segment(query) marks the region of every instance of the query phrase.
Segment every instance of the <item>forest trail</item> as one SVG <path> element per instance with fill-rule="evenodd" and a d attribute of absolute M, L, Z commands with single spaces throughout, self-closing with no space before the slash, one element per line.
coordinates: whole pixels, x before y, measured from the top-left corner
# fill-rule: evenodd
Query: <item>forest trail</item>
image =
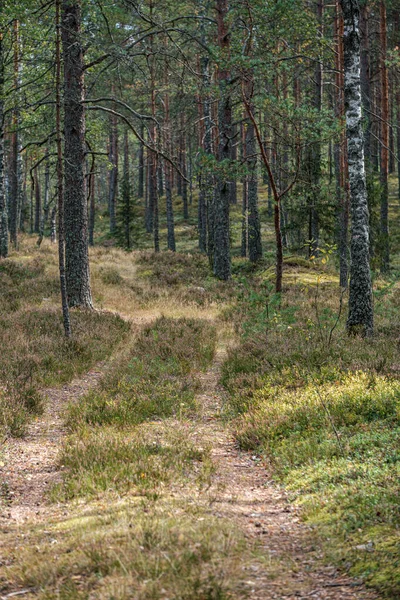
<path fill-rule="evenodd" d="M 262 566 L 253 565 L 247 583 L 251 588 L 250 597 L 255 600 L 283 599 L 290 600 L 311 598 L 329 600 L 370 600 L 378 598 L 375 593 L 364 588 L 357 582 L 339 573 L 335 567 L 322 565 L 321 554 L 315 546 L 315 540 L 307 527 L 300 522 L 296 509 L 287 502 L 284 492 L 271 482 L 271 476 L 257 457 L 237 449 L 228 427 L 224 426 L 221 417 L 225 393 L 219 384 L 221 368 L 226 354 L 226 348 L 219 344 L 213 365 L 202 377 L 202 390 L 197 399 L 202 408 L 202 422 L 197 429 L 197 435 L 212 446 L 212 455 L 216 470 L 212 488 L 209 492 L 212 500 L 212 515 L 234 521 L 250 540 L 255 541 L 264 555 L 270 559 L 271 571 Z"/>
<path fill-rule="evenodd" d="M 287 501 L 284 493 L 270 480 L 270 476 L 257 457 L 237 449 L 228 426 L 224 424 L 222 416 L 225 392 L 219 384 L 221 369 L 226 353 L 226 342 L 220 340 L 212 366 L 200 376 L 201 389 L 197 396 L 199 415 L 194 421 L 191 435 L 199 445 L 209 445 L 215 469 L 210 488 L 200 492 L 211 516 L 234 521 L 263 559 L 250 565 L 246 585 L 253 600 L 289 600 L 314 598 L 324 600 L 374 600 L 377 595 L 341 574 L 333 567 L 323 566 L 313 535 L 299 520 L 296 511 Z M 66 432 L 63 422 L 63 410 L 71 400 L 77 399 L 95 386 L 106 371 L 106 363 L 101 363 L 82 377 L 58 389 L 45 390 L 48 399 L 46 413 L 31 425 L 25 438 L 9 441 L 7 453 L 7 468 L 4 474 L 10 504 L 0 520 L 15 527 L 44 523 L 49 517 L 49 505 L 46 499 L 46 491 L 62 476 L 56 459 Z M 147 315 L 130 321 L 138 325 L 149 323 L 158 315 Z M 168 420 L 164 425 L 174 427 L 174 420 Z M 61 509 L 68 511 L 68 504 Z"/>
<path fill-rule="evenodd" d="M 6 505 L 5 509 L 0 510 L 0 522 L 10 522 L 18 525 L 48 515 L 48 504 L 46 500 L 46 492 L 61 478 L 61 471 L 58 462 L 58 454 L 66 433 L 64 422 L 64 410 L 72 400 L 77 400 L 98 384 L 106 369 L 107 362 L 103 361 L 95 366 L 87 373 L 60 387 L 42 389 L 45 400 L 44 413 L 29 424 L 26 434 L 20 438 L 11 438 L 5 442 L 4 465 L 0 462 L 0 480 L 4 483 L 1 492 Z M 136 319 L 123 314 L 123 318 L 138 326 L 151 322 L 157 316 L 153 315 L 142 315 Z"/>
<path fill-rule="evenodd" d="M 26 435 L 21 438 L 11 438 L 5 445 L 5 468 L 0 468 L 0 475 L 5 487 L 3 494 L 6 500 L 7 506 L 0 518 L 19 524 L 43 517 L 46 510 L 46 492 L 59 478 L 61 473 L 57 461 L 58 452 L 65 433 L 63 414 L 64 409 L 72 399 L 77 399 L 83 395 L 99 381 L 103 373 L 105 363 L 100 363 L 86 374 L 59 388 L 44 389 L 42 394 L 46 397 L 44 414 L 33 421 L 28 427 Z"/>

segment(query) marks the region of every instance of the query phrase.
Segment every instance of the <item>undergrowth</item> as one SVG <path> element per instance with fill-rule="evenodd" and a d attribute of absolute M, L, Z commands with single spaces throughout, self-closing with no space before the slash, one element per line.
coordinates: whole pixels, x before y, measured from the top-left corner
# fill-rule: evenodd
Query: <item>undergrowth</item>
<path fill-rule="evenodd" d="M 400 432 L 400 390 L 398 350 L 398 322 L 399 293 L 395 286 L 378 281 L 375 294 L 376 332 L 374 339 L 350 338 L 345 333 L 345 306 L 341 312 L 339 292 L 320 277 L 314 284 L 290 284 L 281 299 L 261 277 L 252 284 L 244 282 L 238 303 L 224 316 L 235 323 L 240 342 L 229 354 L 223 368 L 222 380 L 229 393 L 227 415 L 232 418 L 236 439 L 241 448 L 259 453 L 270 466 L 276 479 L 285 484 L 293 501 L 301 505 L 304 517 L 326 543 L 327 557 L 378 589 L 381 594 L 394 599 L 400 596 L 399 507 L 400 454 L 398 443 Z"/>
<path fill-rule="evenodd" d="M 40 413 L 43 408 L 43 398 L 40 388 L 66 382 L 89 369 L 92 365 L 108 356 L 115 345 L 122 339 L 129 329 L 128 325 L 116 315 L 91 311 L 71 311 L 71 322 L 74 335 L 70 341 L 65 338 L 60 309 L 52 304 L 58 300 L 58 280 L 54 273 L 46 267 L 46 262 L 30 258 L 20 262 L 10 259 L 0 262 L 0 345 L 2 352 L 0 367 L 0 435 L 23 436 L 30 417 Z"/>
<path fill-rule="evenodd" d="M 187 319 L 174 319 L 161 317 L 155 323 L 144 328 L 132 348 L 112 364 L 112 368 L 98 388 L 90 391 L 86 397 L 70 407 L 68 422 L 71 428 L 75 428 L 83 422 L 93 425 L 112 424 L 122 426 L 137 424 L 149 419 L 188 415 L 196 410 L 195 395 L 198 388 L 196 370 L 205 369 L 212 360 L 215 348 L 216 334 L 215 327 L 205 320 Z"/>

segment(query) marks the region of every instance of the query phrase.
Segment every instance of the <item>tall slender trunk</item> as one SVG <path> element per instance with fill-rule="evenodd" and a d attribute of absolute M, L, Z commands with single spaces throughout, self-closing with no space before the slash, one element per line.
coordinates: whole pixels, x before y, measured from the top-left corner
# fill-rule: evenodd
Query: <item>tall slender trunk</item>
<path fill-rule="evenodd" d="M 396 94 L 397 101 L 396 102 L 396 108 L 397 128 L 397 164 L 398 186 L 398 197 L 400 200 L 400 81 L 398 81 L 397 86 L 398 86 Z"/>
<path fill-rule="evenodd" d="M 13 116 L 12 118 L 13 130 L 11 144 L 11 162 L 10 185 L 9 225 L 10 240 L 14 247 L 18 247 L 18 234 L 22 189 L 22 159 L 21 152 L 20 133 L 19 129 L 20 125 L 19 92 L 20 78 L 19 71 L 20 67 L 19 62 L 19 21 L 15 19 L 13 28 L 14 34 L 14 88 L 15 92 Z"/>
<path fill-rule="evenodd" d="M 132 215 L 131 198 L 130 170 L 129 163 L 129 149 L 128 130 L 126 127 L 124 134 L 124 154 L 123 173 L 122 192 L 123 196 L 122 198 L 124 218 L 123 229 L 123 233 L 125 240 L 125 246 L 128 250 L 132 248 L 131 229 L 131 219 Z"/>
<path fill-rule="evenodd" d="M 150 58 L 150 86 L 152 119 L 150 132 L 151 136 L 151 141 L 154 149 L 151 153 L 151 166 L 150 181 L 151 185 L 149 189 L 149 198 L 152 211 L 153 223 L 153 229 L 154 251 L 158 253 L 160 249 L 159 240 L 159 214 L 158 191 L 157 183 L 158 163 L 158 156 L 157 152 L 159 143 L 159 138 L 156 123 L 156 86 L 155 59 L 153 54 Z M 150 14 L 153 15 L 153 0 L 150 0 Z M 153 51 L 153 35 L 150 39 L 151 50 Z"/>
<path fill-rule="evenodd" d="M 373 319 L 372 288 L 369 258 L 369 218 L 367 197 L 362 120 L 360 66 L 360 32 L 359 28 L 360 14 L 358 0 L 341 0 L 344 19 L 344 91 L 346 118 L 346 133 L 347 137 L 351 211 L 351 254 L 349 296 L 349 310 L 347 322 L 347 328 L 350 333 L 359 333 L 363 335 L 373 335 Z"/>
<path fill-rule="evenodd" d="M 55 21 L 56 31 L 55 57 L 56 61 L 56 79 L 55 83 L 56 91 L 56 134 L 57 156 L 57 192 L 58 214 L 58 254 L 59 268 L 60 286 L 62 310 L 64 330 L 67 338 L 71 337 L 72 334 L 68 302 L 66 277 L 65 260 L 65 242 L 64 219 L 64 190 L 62 146 L 61 102 L 61 4 L 61 0 L 56 0 L 56 17 Z"/>
<path fill-rule="evenodd" d="M 311 255 L 317 256 L 319 252 L 319 219 L 318 208 L 320 193 L 321 165 L 321 143 L 318 141 L 310 145 L 309 152 L 309 171 L 311 188 L 310 193 L 309 233 L 310 245 L 309 249 Z M 313 105 L 316 111 L 320 114 L 322 107 L 323 75 L 322 64 L 322 58 L 318 58 L 315 67 L 313 81 L 314 88 L 313 93 Z M 316 8 L 320 34 L 322 40 L 323 32 L 323 0 L 318 0 Z"/>
<path fill-rule="evenodd" d="M 258 208 L 258 184 L 257 161 L 256 142 L 254 125 L 250 122 L 247 127 L 246 138 L 246 148 L 247 164 L 249 172 L 247 180 L 248 214 L 248 246 L 249 258 L 251 262 L 257 262 L 262 256 L 261 229 Z"/>
<path fill-rule="evenodd" d="M 118 158 L 119 160 L 118 151 L 118 129 L 117 116 L 111 114 L 110 121 L 109 155 L 109 160 L 112 165 L 109 176 L 109 206 L 110 228 L 110 232 L 114 233 L 116 229 L 116 207 L 118 191 Z M 112 86 L 112 95 L 115 95 L 114 86 Z"/>
<path fill-rule="evenodd" d="M 95 218 L 95 174 L 92 169 L 90 176 L 90 187 L 89 210 L 89 245 L 94 247 L 94 240 Z"/>
<path fill-rule="evenodd" d="M 138 162 L 138 197 L 143 199 L 144 195 L 144 178 L 145 174 L 144 159 L 144 145 L 139 141 Z M 143 122 L 140 126 L 140 133 L 141 139 L 144 139 L 144 135 L 145 131 Z"/>
<path fill-rule="evenodd" d="M 81 40 L 81 0 L 62 0 L 62 20 L 61 24 L 62 34 L 64 66 L 64 165 L 65 221 L 66 277 L 69 306 L 93 308 L 90 281 L 88 247 L 88 225 L 87 202 L 85 188 L 84 166 L 85 162 L 85 115 L 83 102 L 84 92 L 84 74 L 83 51 Z"/>
<path fill-rule="evenodd" d="M 199 247 L 201 251 L 208 253 L 209 259 L 212 265 L 214 250 L 214 238 L 212 226 L 213 220 L 211 216 L 213 213 L 213 178 L 206 166 L 201 175 L 200 183 L 199 206 Z M 203 132 L 201 143 L 203 149 L 206 156 L 211 157 L 213 153 L 211 106 L 209 95 L 210 82 L 209 57 L 205 54 L 201 59 L 201 69 L 204 94 L 200 104 L 200 116 Z M 205 38 L 204 25 L 203 23 L 202 39 L 205 44 Z"/>
<path fill-rule="evenodd" d="M 185 119 L 182 112 L 181 121 L 181 141 L 180 145 L 181 151 L 181 171 L 183 176 L 181 185 L 182 187 L 183 216 L 185 220 L 189 220 L 188 199 L 188 193 L 187 170 L 186 141 Z"/>
<path fill-rule="evenodd" d="M 41 190 L 39 174 L 39 169 L 37 166 L 34 170 L 34 176 L 35 198 L 35 220 L 34 229 L 35 233 L 39 233 L 40 229 L 40 225 L 42 212 L 42 203 Z"/>
<path fill-rule="evenodd" d="M 172 166 L 169 161 L 164 161 L 165 179 L 166 205 L 167 233 L 167 244 L 168 250 L 175 252 L 176 248 L 174 222 L 173 204 L 172 195 Z M 166 74 L 165 76 L 166 92 L 164 104 L 164 109 L 165 113 L 164 116 L 165 130 L 164 139 L 167 152 L 171 153 L 172 144 L 171 143 L 171 135 L 170 112 L 168 86 L 169 81 L 168 66 L 166 64 Z"/>
<path fill-rule="evenodd" d="M 236 138 L 237 130 L 237 126 L 236 124 L 232 126 L 232 139 L 233 141 L 231 145 L 231 158 L 233 165 L 237 160 L 237 142 Z M 230 185 L 230 204 L 235 205 L 237 204 L 237 184 L 236 177 L 232 174 Z"/>
<path fill-rule="evenodd" d="M 45 175 L 44 196 L 43 209 L 40 216 L 39 237 L 37 243 L 39 247 L 43 239 L 45 230 L 46 224 L 48 220 L 49 210 L 50 180 L 50 159 L 48 155 L 48 149 L 46 149 L 47 155 L 45 166 Z"/>
<path fill-rule="evenodd" d="M 345 161 L 346 148 L 345 139 L 345 133 L 341 131 L 338 142 L 335 142 L 334 150 L 334 154 L 336 181 L 336 191 L 338 206 L 338 239 L 339 261 L 339 284 L 341 288 L 347 288 L 348 284 L 348 233 L 349 211 L 349 198 L 347 186 L 347 161 Z M 343 42 L 343 30 L 344 26 L 342 13 L 340 13 L 339 0 L 336 0 L 335 28 L 336 42 L 335 54 L 336 88 L 335 109 L 337 118 L 342 121 L 344 117 L 344 84 L 343 73 L 344 69 Z"/>
<path fill-rule="evenodd" d="M 8 218 L 5 189 L 4 164 L 4 82 L 5 84 L 4 67 L 3 38 L 3 31 L 0 31 L 0 258 L 6 258 L 8 254 Z"/>
<path fill-rule="evenodd" d="M 381 271 L 386 274 L 389 270 L 390 264 L 389 241 L 388 198 L 389 149 L 389 92 L 388 69 L 386 64 L 387 52 L 387 26 L 386 7 L 385 0 L 381 0 L 380 5 L 380 55 L 381 59 L 380 63 L 381 83 L 381 115 L 380 160 L 381 203 L 380 208 L 381 253 Z"/>
<path fill-rule="evenodd" d="M 242 180 L 242 218 L 241 241 L 241 257 L 247 257 L 248 251 L 248 178 L 246 173 Z M 244 119 L 241 124 L 241 159 L 243 164 L 246 159 L 247 154 L 246 143 L 246 132 L 244 123 Z"/>
<path fill-rule="evenodd" d="M 214 202 L 215 202 L 213 218 L 214 222 L 214 273 L 220 280 L 228 280 L 231 276 L 229 217 L 230 193 L 230 187 L 226 175 L 218 174 Z M 232 120 L 232 110 L 230 88 L 230 73 L 226 64 L 220 64 L 218 73 L 219 91 L 220 92 L 218 115 L 219 134 L 218 157 L 218 162 L 226 165 L 231 158 Z M 226 21 L 228 10 L 228 0 L 217 0 L 216 4 L 218 32 L 218 43 L 221 50 L 223 63 L 227 62 L 229 56 L 230 40 L 228 26 Z"/>
<path fill-rule="evenodd" d="M 57 241 L 57 206 L 55 205 L 52 210 L 50 218 L 50 239 L 52 244 L 55 244 Z"/>

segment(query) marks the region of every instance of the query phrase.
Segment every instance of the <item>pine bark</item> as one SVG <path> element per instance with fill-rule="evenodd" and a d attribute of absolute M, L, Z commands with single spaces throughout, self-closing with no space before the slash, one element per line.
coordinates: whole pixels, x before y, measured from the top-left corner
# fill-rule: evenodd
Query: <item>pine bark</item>
<path fill-rule="evenodd" d="M 4 67 L 3 38 L 3 32 L 0 30 L 0 258 L 6 258 L 8 255 L 8 217 L 5 191 L 4 162 L 4 90 L 4 82 L 5 84 Z"/>
<path fill-rule="evenodd" d="M 34 176 L 35 198 L 35 214 L 34 233 L 40 233 L 40 227 L 42 211 L 41 188 L 40 184 L 40 180 L 38 170 L 38 166 L 34 170 Z"/>
<path fill-rule="evenodd" d="M 18 232 L 22 199 L 22 161 L 21 150 L 20 133 L 19 129 L 20 125 L 19 93 L 18 89 L 20 84 L 19 69 L 19 21 L 15 19 L 13 28 L 14 34 L 14 86 L 15 94 L 13 115 L 12 120 L 13 126 L 13 130 L 11 142 L 11 158 L 10 181 L 9 223 L 10 241 L 16 249 L 18 245 Z"/>
<path fill-rule="evenodd" d="M 248 219 L 248 246 L 249 258 L 251 262 L 257 262 L 262 256 L 261 230 L 258 206 L 258 183 L 257 162 L 256 143 L 254 127 L 250 122 L 247 127 L 246 138 L 246 146 L 247 164 L 249 172 L 247 180 Z"/>
<path fill-rule="evenodd" d="M 65 261 L 64 194 L 63 160 L 62 153 L 62 135 L 61 112 L 61 45 L 62 41 L 61 26 L 61 0 L 56 0 L 56 43 L 55 47 L 56 63 L 56 134 L 57 156 L 57 194 L 58 216 L 58 254 L 60 287 L 64 331 L 67 338 L 72 336 L 69 308 L 68 303 Z"/>
<path fill-rule="evenodd" d="M 381 115 L 380 162 L 380 173 L 381 195 L 380 213 L 381 251 L 381 271 L 386 274 L 389 270 L 390 265 L 389 238 L 388 182 L 389 166 L 389 93 L 388 68 L 386 64 L 387 52 L 387 21 L 385 0 L 381 0 L 380 5 L 380 50 L 381 98 Z"/>
<path fill-rule="evenodd" d="M 351 239 L 350 248 L 351 254 L 349 296 L 349 310 L 347 322 L 348 333 L 358 333 L 369 336 L 373 334 L 373 320 L 372 289 L 369 259 L 369 215 L 367 197 L 364 150 L 364 143 L 362 127 L 362 110 L 360 68 L 360 14 L 358 0 L 341 0 L 344 20 L 344 91 L 350 191 L 351 225 Z"/>
<path fill-rule="evenodd" d="M 109 156 L 109 160 L 111 164 L 111 168 L 109 176 L 109 205 L 110 227 L 110 232 L 114 233 L 116 229 L 116 207 L 118 191 L 118 163 L 119 159 L 118 144 L 118 127 L 116 115 L 111 115 L 110 120 Z M 114 86 L 112 92 L 114 96 Z"/>
<path fill-rule="evenodd" d="M 172 191 L 172 166 L 169 161 L 164 161 L 165 181 L 166 207 L 167 231 L 167 249 L 175 253 L 176 249 L 173 206 Z M 165 131 L 164 138 L 167 152 L 171 154 L 171 129 L 170 118 L 169 97 L 168 90 L 165 95 L 164 110 L 165 112 L 164 117 Z M 168 65 L 166 65 L 166 88 L 168 89 Z"/>
<path fill-rule="evenodd" d="M 229 221 L 230 187 L 226 175 L 219 173 L 217 179 L 217 183 L 215 191 L 213 216 L 214 226 L 214 258 L 213 263 L 215 276 L 222 280 L 229 280 L 231 275 Z M 218 111 L 219 138 L 218 153 L 218 161 L 222 169 L 228 165 L 231 158 L 232 120 L 232 110 L 230 88 L 230 74 L 226 65 L 221 63 L 218 73 L 218 78 L 220 97 Z M 218 42 L 222 55 L 222 61 L 226 62 L 228 58 L 230 45 L 228 26 L 226 21 L 228 10 L 228 0 L 217 0 L 216 4 L 218 31 Z"/>
<path fill-rule="evenodd" d="M 70 307 L 78 307 L 93 308 L 90 281 L 88 247 L 88 220 L 84 173 L 85 157 L 85 115 L 83 102 L 84 94 L 84 73 L 83 50 L 81 42 L 81 0 L 62 0 L 62 19 L 61 23 L 64 66 L 64 189 L 66 279 L 67 285 L 68 302 Z"/>

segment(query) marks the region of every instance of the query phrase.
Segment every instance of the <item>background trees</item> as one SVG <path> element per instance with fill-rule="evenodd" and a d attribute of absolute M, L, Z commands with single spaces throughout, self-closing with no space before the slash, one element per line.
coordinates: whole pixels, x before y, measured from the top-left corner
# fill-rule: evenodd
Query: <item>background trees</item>
<path fill-rule="evenodd" d="M 225 280 L 231 277 L 230 257 L 244 247 L 230 222 L 230 212 L 236 210 L 237 197 L 244 189 L 243 236 L 250 261 L 261 260 L 264 234 L 270 226 L 273 209 L 277 257 L 277 292 L 281 291 L 284 252 L 314 258 L 325 245 L 336 246 L 341 287 L 346 287 L 348 268 L 348 211 L 351 182 L 344 131 L 343 18 L 340 6 L 322 1 L 313 6 L 303 0 L 267 5 L 260 0 L 249 3 L 221 0 L 213 2 L 164 0 L 160 2 L 123 0 L 113 4 L 65 1 L 62 5 L 63 54 L 61 67 L 64 79 L 62 121 L 63 142 L 67 286 L 70 306 L 92 306 L 87 246 L 107 240 L 128 247 L 138 247 L 148 247 L 151 235 L 154 250 L 180 250 L 175 228 L 182 221 L 195 228 L 200 252 L 207 252 L 214 275 Z M 51 234 L 50 215 L 56 214 L 57 154 L 54 37 L 55 4 L 47 3 L 34 7 L 24 0 L 2 8 L 0 104 L 4 134 L 0 136 L 0 171 L 1 255 L 6 256 L 8 239 L 16 246 L 19 230 L 39 231 L 40 239 Z M 390 174 L 398 166 L 395 149 L 399 144 L 397 97 L 399 93 L 398 7 L 397 2 L 367 1 L 360 5 L 360 67 L 370 234 L 369 247 L 373 266 L 387 273 L 391 263 L 388 227 Z M 88 225 L 88 201 L 90 205 L 90 229 Z"/>

